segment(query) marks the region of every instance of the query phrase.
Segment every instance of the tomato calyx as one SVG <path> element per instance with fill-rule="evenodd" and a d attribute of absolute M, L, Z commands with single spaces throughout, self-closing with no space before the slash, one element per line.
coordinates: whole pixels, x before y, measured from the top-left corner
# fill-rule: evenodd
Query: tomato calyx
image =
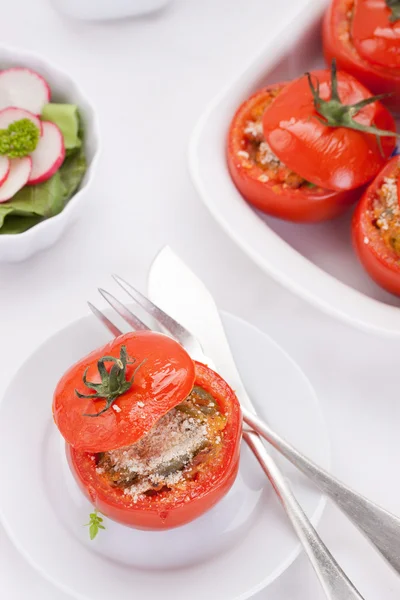
<path fill-rule="evenodd" d="M 392 95 L 390 93 L 380 94 L 366 98 L 354 104 L 348 105 L 344 105 L 339 98 L 337 83 L 337 77 L 336 60 L 333 58 L 331 66 L 331 100 L 323 100 L 320 95 L 320 84 L 318 78 L 315 86 L 309 72 L 306 73 L 313 98 L 314 107 L 320 117 L 314 117 L 325 126 L 336 128 L 343 127 L 375 135 L 382 152 L 379 138 L 388 136 L 395 137 L 400 137 L 397 133 L 380 129 L 374 126 L 364 125 L 354 120 L 354 116 L 365 106 Z"/>
<path fill-rule="evenodd" d="M 101 381 L 98 383 L 92 382 L 87 380 L 87 374 L 89 367 L 86 368 L 83 375 L 83 382 L 86 387 L 95 390 L 95 393 L 89 394 L 83 394 L 75 388 L 75 393 L 78 398 L 87 399 L 101 399 L 106 400 L 106 404 L 104 408 L 96 413 L 83 413 L 83 416 L 90 417 L 98 417 L 110 408 L 118 397 L 128 391 L 131 387 L 138 369 L 144 364 L 146 358 L 136 367 L 131 378 L 126 380 L 126 370 L 127 366 L 135 363 L 137 359 L 129 359 L 127 352 L 126 347 L 124 344 L 120 350 L 120 357 L 108 356 L 101 357 L 97 362 L 97 366 Z M 114 363 L 109 372 L 105 365 L 106 362 Z"/>
<path fill-rule="evenodd" d="M 400 18 L 400 0 L 386 0 L 386 4 L 387 8 L 391 11 L 391 14 L 389 18 L 389 21 L 393 23 L 399 20 Z"/>

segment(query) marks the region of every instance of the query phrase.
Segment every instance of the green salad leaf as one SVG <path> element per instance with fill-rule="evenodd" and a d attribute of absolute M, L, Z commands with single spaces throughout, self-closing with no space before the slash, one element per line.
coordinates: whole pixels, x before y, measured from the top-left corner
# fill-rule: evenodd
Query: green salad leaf
<path fill-rule="evenodd" d="M 64 188 L 59 169 L 51 178 L 44 182 L 36 185 L 26 186 L 16 193 L 11 200 L 4 205 L 8 208 L 12 208 L 14 215 L 22 215 L 26 216 L 33 215 L 44 217 L 50 217 L 59 213 L 62 209 L 64 205 L 63 199 L 64 193 Z"/>
<path fill-rule="evenodd" d="M 15 234 L 23 232 L 32 227 L 42 220 L 59 214 L 78 189 L 87 169 L 87 164 L 81 138 L 81 131 L 77 106 L 65 104 L 47 104 L 44 109 L 42 116 L 58 125 L 63 133 L 65 143 L 68 153 L 60 169 L 47 181 L 31 186 L 25 186 L 7 202 L 0 204 L 0 234 Z"/>
<path fill-rule="evenodd" d="M 11 214 L 13 211 L 13 209 L 6 204 L 2 203 L 4 204 L 0 204 L 0 231 L 4 224 L 5 219 L 7 215 Z"/>
<path fill-rule="evenodd" d="M 64 188 L 64 204 L 71 198 L 78 188 L 83 178 L 87 168 L 87 162 L 82 148 L 78 151 L 73 153 L 66 157 L 63 164 L 58 172 L 59 172 Z"/>
<path fill-rule="evenodd" d="M 35 216 L 10 215 L 4 223 L 0 231 L 1 234 L 15 234 L 20 233 L 26 231 L 41 221 L 43 217 Z"/>
<path fill-rule="evenodd" d="M 41 118 L 46 121 L 50 121 L 57 125 L 61 131 L 63 135 L 65 147 L 67 151 L 73 150 L 81 147 L 82 143 L 79 134 L 80 122 L 78 110 L 77 106 L 70 104 L 50 103 L 45 105 L 42 111 Z"/>

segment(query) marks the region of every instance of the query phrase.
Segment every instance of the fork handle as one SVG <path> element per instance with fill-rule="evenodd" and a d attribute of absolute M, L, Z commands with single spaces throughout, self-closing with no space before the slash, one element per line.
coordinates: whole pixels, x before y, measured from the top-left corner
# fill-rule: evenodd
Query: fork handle
<path fill-rule="evenodd" d="M 365 535 L 394 569 L 400 575 L 400 519 L 347 486 L 302 454 L 270 428 L 264 421 L 246 409 L 242 408 L 243 418 L 246 423 L 273 446 L 295 466 L 311 479 L 324 493 L 328 495 L 349 518 Z"/>
<path fill-rule="evenodd" d="M 253 432 L 244 432 L 243 437 L 257 458 L 260 464 L 270 480 L 278 495 L 295 531 L 303 546 L 324 590 L 326 597 L 330 600 L 363 600 L 363 598 L 348 578 L 322 541 L 297 501 L 284 477 L 273 459 L 268 453 L 260 437 Z"/>

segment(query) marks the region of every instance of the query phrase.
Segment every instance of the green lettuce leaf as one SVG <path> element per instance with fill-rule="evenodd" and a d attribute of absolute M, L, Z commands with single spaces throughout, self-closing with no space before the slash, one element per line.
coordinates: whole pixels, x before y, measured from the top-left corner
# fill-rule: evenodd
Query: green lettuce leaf
<path fill-rule="evenodd" d="M 68 155 L 72 149 L 73 150 L 80 148 L 82 143 L 79 135 L 80 121 L 77 105 L 50 103 L 45 105 L 42 111 L 41 118 L 46 121 L 50 121 L 57 125 L 63 134 L 65 148 Z"/>
<path fill-rule="evenodd" d="M 65 205 L 63 200 L 65 191 L 59 169 L 51 178 L 44 182 L 36 185 L 28 186 L 23 187 L 11 200 L 6 203 L 7 207 L 12 208 L 13 214 L 26 216 L 31 215 L 35 215 L 43 217 L 50 217 L 59 213 Z"/>
<path fill-rule="evenodd" d="M 1 204 L 0 205 L 0 228 L 3 226 L 6 216 L 13 212 L 13 210 L 12 208 L 7 206 L 7 204 L 3 203 Z M 1 229 L 0 230 L 1 233 Z"/>
<path fill-rule="evenodd" d="M 9 201 L 0 205 L 0 234 L 20 233 L 35 225 L 43 219 L 53 217 L 61 212 L 70 198 L 74 195 L 80 184 L 87 168 L 86 160 L 82 148 L 66 158 L 58 171 L 48 181 L 31 186 L 25 186 Z"/>
<path fill-rule="evenodd" d="M 82 148 L 79 151 L 67 156 L 58 172 L 59 172 L 64 189 L 64 203 L 71 198 L 78 188 L 84 176 L 87 169 L 87 162 Z"/>
<path fill-rule="evenodd" d="M 14 215 L 10 214 L 4 222 L 0 230 L 0 234 L 17 234 L 26 231 L 41 221 L 43 217 L 35 216 L 30 216 Z"/>

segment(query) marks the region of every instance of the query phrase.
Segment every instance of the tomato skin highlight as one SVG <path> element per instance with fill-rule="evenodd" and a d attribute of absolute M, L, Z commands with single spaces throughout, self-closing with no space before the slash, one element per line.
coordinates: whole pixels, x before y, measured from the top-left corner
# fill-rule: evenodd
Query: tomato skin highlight
<path fill-rule="evenodd" d="M 80 451 L 66 444 L 67 459 L 72 472 L 80 488 L 94 506 L 104 515 L 120 523 L 137 529 L 154 530 L 162 530 L 177 527 L 190 522 L 205 513 L 224 497 L 234 483 L 238 471 L 242 422 L 240 406 L 235 394 L 225 381 L 217 374 L 206 366 L 196 362 L 195 367 L 196 375 L 195 384 L 212 394 L 227 417 L 222 442 L 222 458 L 216 465 L 210 464 L 208 469 L 195 482 L 189 482 L 188 490 L 171 490 L 168 496 L 155 496 L 138 499 L 136 503 L 120 489 L 114 488 L 97 473 L 93 454 Z"/>
<path fill-rule="evenodd" d="M 353 0 L 332 0 L 324 16 L 322 32 L 324 54 L 327 65 L 331 64 L 333 58 L 336 58 L 338 68 L 349 73 L 365 85 L 374 94 L 389 93 L 393 95 L 381 101 L 394 112 L 399 112 L 400 92 L 400 69 L 382 66 L 368 61 L 359 54 L 352 41 L 348 28 L 348 13 L 354 5 Z"/>
<path fill-rule="evenodd" d="M 389 157 L 395 147 L 395 136 L 381 137 L 382 152 L 374 135 L 343 127 L 329 127 L 323 124 L 315 108 L 312 94 L 307 76 L 302 76 L 284 88 L 263 116 L 263 126 L 265 138 L 275 154 L 291 169 L 307 180 L 319 186 L 339 191 L 354 189 L 367 183 L 378 173 Z M 353 119 L 363 125 L 374 125 L 380 129 L 395 132 L 395 123 L 391 113 L 378 101 L 362 108 Z M 338 72 L 337 79 L 339 97 L 344 105 L 351 105 L 370 97 L 370 92 L 352 76 L 343 72 Z M 323 100 L 329 100 L 331 96 L 331 72 L 327 69 L 311 73 L 314 84 L 319 81 L 320 95 Z"/>
<path fill-rule="evenodd" d="M 394 156 L 367 189 L 361 199 L 354 214 L 352 224 L 352 237 L 355 250 L 361 263 L 371 278 L 383 288 L 395 295 L 400 296 L 400 255 L 389 248 L 383 241 L 379 232 L 372 223 L 369 213 L 373 200 L 385 177 L 391 177 L 395 172 L 398 178 L 400 171 L 400 156 Z"/>
<path fill-rule="evenodd" d="M 273 216 L 290 221 L 310 223 L 331 219 L 345 212 L 361 195 L 363 189 L 335 191 L 319 188 L 308 188 L 304 186 L 297 188 L 283 187 L 281 183 L 273 180 L 267 181 L 260 180 L 265 172 L 254 162 L 250 168 L 247 160 L 242 160 L 238 154 L 242 149 L 243 132 L 250 114 L 254 110 L 265 103 L 265 96 L 273 90 L 279 90 L 279 94 L 288 84 L 284 82 L 271 85 L 258 91 L 245 101 L 241 105 L 236 112 L 230 126 L 227 144 L 227 156 L 228 168 L 235 186 L 246 200 L 258 209 Z"/>
<path fill-rule="evenodd" d="M 182 401 L 192 390 L 195 375 L 193 361 L 181 345 L 165 335 L 149 331 L 140 331 L 125 334 L 85 357 L 68 369 L 59 382 L 54 393 L 53 406 L 53 414 L 54 420 L 65 440 L 78 450 L 89 452 L 101 452 L 132 444 L 151 428 L 160 417 Z M 83 384 L 83 374 L 88 366 L 87 377 L 89 381 L 100 381 L 97 362 L 103 356 L 119 357 L 122 345 L 126 347 L 129 356 L 136 361 L 128 367 L 126 373 L 128 380 L 132 377 L 137 366 L 144 361 L 135 375 L 132 387 L 114 402 L 117 410 L 109 409 L 103 414 L 97 417 L 89 417 L 84 415 L 98 413 L 105 406 L 105 400 L 82 399 L 77 397 L 75 389 L 86 394 L 94 391 Z"/>

